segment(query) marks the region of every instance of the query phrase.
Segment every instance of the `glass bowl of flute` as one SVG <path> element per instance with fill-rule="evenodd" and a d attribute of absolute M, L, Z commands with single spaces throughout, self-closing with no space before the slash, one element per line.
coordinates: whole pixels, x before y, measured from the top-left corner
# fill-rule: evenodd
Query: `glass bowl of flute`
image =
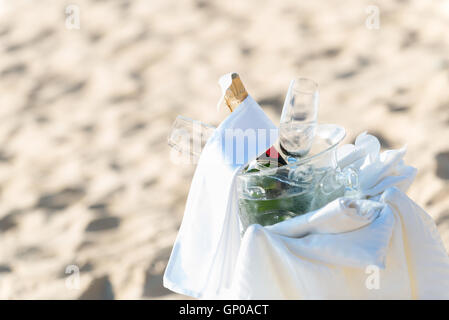
<path fill-rule="evenodd" d="M 339 144 L 345 137 L 345 128 L 332 124 L 317 124 L 310 151 L 305 156 L 294 159 L 290 158 L 287 165 L 279 166 L 275 163 L 271 163 L 270 159 L 254 160 L 242 168 L 237 175 L 236 179 L 239 207 L 239 215 L 243 233 L 250 224 L 259 224 L 263 226 L 271 225 L 320 208 L 337 198 L 344 196 L 354 196 L 358 194 L 358 177 L 356 171 L 350 168 L 339 168 L 337 160 L 337 148 Z"/>

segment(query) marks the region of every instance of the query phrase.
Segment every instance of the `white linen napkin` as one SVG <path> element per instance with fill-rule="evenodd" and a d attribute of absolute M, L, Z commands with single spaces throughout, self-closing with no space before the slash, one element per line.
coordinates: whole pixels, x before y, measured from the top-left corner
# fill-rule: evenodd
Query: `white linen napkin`
<path fill-rule="evenodd" d="M 241 243 L 229 297 L 244 299 L 449 299 L 449 260 L 433 220 L 404 193 L 416 175 L 416 169 L 406 166 L 402 160 L 406 149 L 388 151 L 380 153 L 377 138 L 362 133 L 353 146 L 342 146 L 340 153 L 340 166 L 352 165 L 358 171 L 365 200 L 337 199 L 323 208 L 269 227 L 254 225 L 249 227 Z"/>
<path fill-rule="evenodd" d="M 220 295 L 222 290 L 230 286 L 232 275 L 240 244 L 240 230 L 238 216 L 238 205 L 234 185 L 234 179 L 239 168 L 268 149 L 277 140 L 277 129 L 254 100 L 249 95 L 218 127 L 202 151 L 189 193 L 182 223 L 164 275 L 164 286 L 176 292 L 195 297 L 215 297 Z"/>

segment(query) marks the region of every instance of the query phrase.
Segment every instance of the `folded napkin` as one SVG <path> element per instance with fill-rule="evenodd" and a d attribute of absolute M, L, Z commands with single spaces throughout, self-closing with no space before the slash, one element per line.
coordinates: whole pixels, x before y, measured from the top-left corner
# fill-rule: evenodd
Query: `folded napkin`
<path fill-rule="evenodd" d="M 320 209 L 268 227 L 253 225 L 249 227 L 242 240 L 235 268 L 233 281 L 227 297 L 246 299 L 449 299 L 449 259 L 433 220 L 404 193 L 413 180 L 417 170 L 405 165 L 402 160 L 406 148 L 380 153 L 379 141 L 371 135 L 361 134 L 353 145 L 342 146 L 339 151 L 339 163 L 341 167 L 351 166 L 359 172 L 360 185 L 365 199 L 358 200 L 339 198 Z"/>
<path fill-rule="evenodd" d="M 252 97 L 248 96 L 217 128 L 212 136 L 207 142 L 201 154 L 192 182 L 186 205 L 183 220 L 164 275 L 164 286 L 176 292 L 195 297 L 217 297 L 221 295 L 221 291 L 230 285 L 240 244 L 240 229 L 238 217 L 238 206 L 234 183 L 234 179 L 240 167 L 268 149 L 277 140 L 277 129 Z"/>

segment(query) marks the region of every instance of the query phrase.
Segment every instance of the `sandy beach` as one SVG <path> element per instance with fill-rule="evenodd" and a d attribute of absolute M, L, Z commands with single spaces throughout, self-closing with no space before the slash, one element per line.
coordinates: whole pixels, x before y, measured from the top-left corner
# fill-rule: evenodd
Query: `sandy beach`
<path fill-rule="evenodd" d="M 320 85 L 320 122 L 341 124 L 347 131 L 346 143 L 352 142 L 359 133 L 367 131 L 380 139 L 385 150 L 407 146 L 406 162 L 419 170 L 408 195 L 434 218 L 447 250 L 449 241 L 449 1 L 376 1 L 380 19 L 378 26 L 372 24 L 372 3 L 350 0 L 338 5 L 325 1 L 174 1 L 170 0 L 130 1 L 51 1 L 1 0 L 0 9 L 0 299 L 172 299 L 185 298 L 162 287 L 162 277 L 180 224 L 195 165 L 173 163 L 167 143 L 169 128 L 178 114 L 217 125 L 224 115 L 215 110 L 221 92 L 216 80 L 223 74 L 234 70 L 239 73 L 247 89 L 274 122 L 278 123 L 284 98 L 290 79 L 301 76 L 313 79 Z M 73 17 L 74 11 L 79 13 L 79 27 Z"/>

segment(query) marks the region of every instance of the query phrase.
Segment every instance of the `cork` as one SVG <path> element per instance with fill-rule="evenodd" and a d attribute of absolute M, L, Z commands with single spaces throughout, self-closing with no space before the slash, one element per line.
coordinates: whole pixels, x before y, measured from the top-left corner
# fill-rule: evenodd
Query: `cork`
<path fill-rule="evenodd" d="M 244 100 L 245 100 L 248 95 L 248 94 L 238 74 L 234 72 L 231 76 L 232 80 L 231 84 L 226 91 L 224 97 L 226 104 L 232 113 Z"/>

